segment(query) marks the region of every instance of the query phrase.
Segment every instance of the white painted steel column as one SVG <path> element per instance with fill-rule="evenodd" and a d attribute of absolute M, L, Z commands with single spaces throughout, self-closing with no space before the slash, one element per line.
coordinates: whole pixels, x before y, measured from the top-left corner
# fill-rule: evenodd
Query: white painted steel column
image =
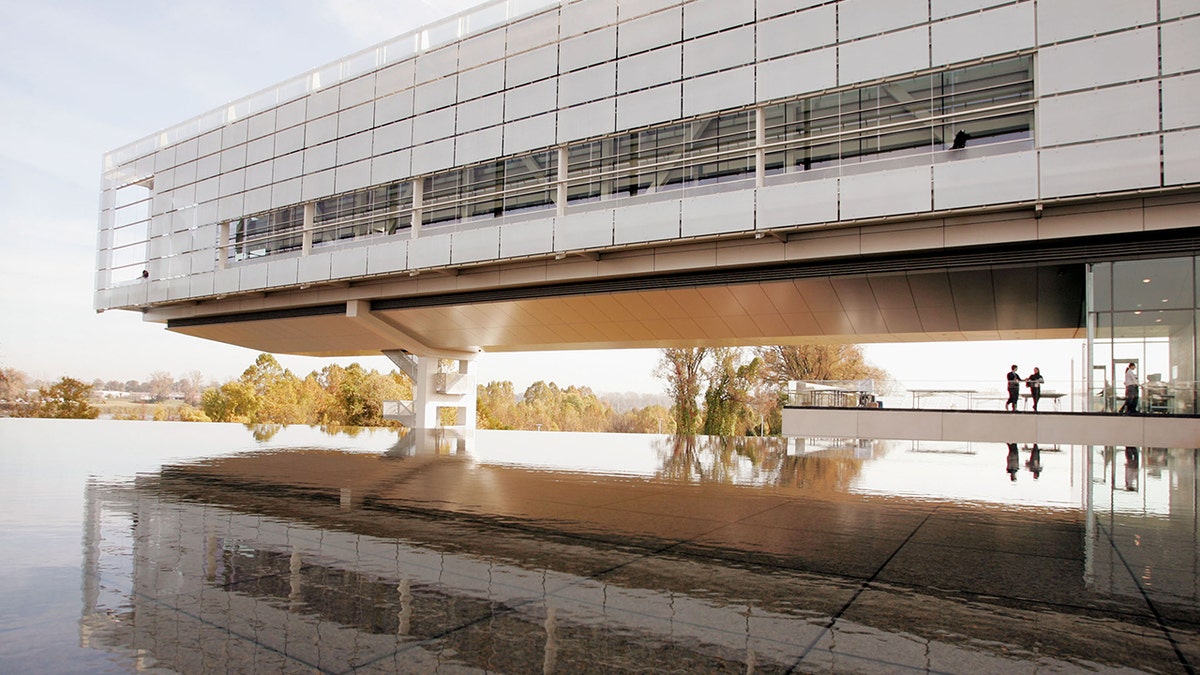
<path fill-rule="evenodd" d="M 315 202 L 306 202 L 303 207 L 302 242 L 302 255 L 310 255 L 313 243 L 314 234 L 313 231 L 315 220 Z"/>
<path fill-rule="evenodd" d="M 423 193 L 424 179 L 416 179 L 411 182 L 412 188 L 412 208 L 410 226 L 412 238 L 419 237 L 423 218 Z"/>
<path fill-rule="evenodd" d="M 756 146 L 755 159 L 756 164 L 755 169 L 756 187 L 761 188 L 765 185 L 765 129 L 766 123 L 765 110 L 762 106 L 755 110 L 755 142 Z"/>
<path fill-rule="evenodd" d="M 566 146 L 559 146 L 557 154 L 557 179 L 556 200 L 556 215 L 561 217 L 566 215 L 566 207 L 568 199 L 568 187 L 567 183 L 568 173 L 568 152 Z"/>
<path fill-rule="evenodd" d="M 230 244 L 230 225 L 229 221 L 223 221 L 219 224 L 218 231 L 218 254 L 217 265 L 218 269 L 227 269 L 229 256 Z"/>

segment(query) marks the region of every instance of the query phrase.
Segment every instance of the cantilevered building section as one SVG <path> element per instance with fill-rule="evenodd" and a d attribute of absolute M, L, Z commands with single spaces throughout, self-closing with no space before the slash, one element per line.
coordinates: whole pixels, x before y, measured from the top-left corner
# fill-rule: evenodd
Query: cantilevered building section
<path fill-rule="evenodd" d="M 490 3 L 379 45 L 114 151 L 105 157 L 95 307 L 133 309 L 180 332 L 278 353 L 470 358 L 476 351 L 1089 336 L 1108 347 L 1093 354 L 1106 369 L 1133 338 L 1147 363 L 1158 339 L 1178 382 L 1196 382 L 1196 228 L 1200 213 L 1200 4 L 1183 0 L 575 0 L 510 0 Z M 1154 277 L 1155 260 L 1167 260 L 1170 316 L 1157 324 L 1115 287 L 1096 305 L 1095 264 L 1111 279 Z"/>

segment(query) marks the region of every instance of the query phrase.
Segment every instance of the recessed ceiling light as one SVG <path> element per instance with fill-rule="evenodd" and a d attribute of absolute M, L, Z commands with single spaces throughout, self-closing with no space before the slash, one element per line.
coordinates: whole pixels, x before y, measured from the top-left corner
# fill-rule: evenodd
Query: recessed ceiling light
<path fill-rule="evenodd" d="M 1151 279 L 1149 278 L 1144 278 L 1143 280 L 1142 278 L 1142 283 L 1150 283 Z"/>

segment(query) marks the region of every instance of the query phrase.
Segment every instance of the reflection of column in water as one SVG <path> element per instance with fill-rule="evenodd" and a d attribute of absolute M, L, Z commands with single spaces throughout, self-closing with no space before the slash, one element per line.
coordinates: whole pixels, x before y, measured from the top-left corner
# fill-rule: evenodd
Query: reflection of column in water
<path fill-rule="evenodd" d="M 402 578 L 398 584 L 398 588 L 400 604 L 400 610 L 398 616 L 398 623 L 397 634 L 403 636 L 407 636 L 411 628 L 411 619 L 413 611 L 412 603 L 413 597 L 411 591 L 411 581 L 406 578 Z"/>
<path fill-rule="evenodd" d="M 290 556 L 289 569 L 289 610 L 294 612 L 299 610 L 303 604 L 302 599 L 302 580 L 301 576 L 302 564 L 301 556 L 299 550 L 294 550 Z"/>
<path fill-rule="evenodd" d="M 99 581 L 100 571 L 101 547 L 103 535 L 100 523 L 102 509 L 99 503 L 100 498 L 99 491 L 92 479 L 87 482 L 84 510 L 83 562 L 82 569 L 83 612 L 80 624 L 80 638 L 81 646 L 87 648 L 91 646 L 90 642 L 92 623 L 88 620 L 90 616 L 99 614 L 100 585 Z"/>
<path fill-rule="evenodd" d="M 557 652 L 556 608 L 551 607 L 547 607 L 546 612 L 546 617 L 544 625 L 547 637 L 544 649 L 544 656 L 543 671 L 544 675 L 548 675 L 554 672 Z"/>
<path fill-rule="evenodd" d="M 216 578 L 216 572 L 218 541 L 216 534 L 210 526 L 206 532 L 205 539 L 205 577 L 206 581 L 213 582 Z"/>

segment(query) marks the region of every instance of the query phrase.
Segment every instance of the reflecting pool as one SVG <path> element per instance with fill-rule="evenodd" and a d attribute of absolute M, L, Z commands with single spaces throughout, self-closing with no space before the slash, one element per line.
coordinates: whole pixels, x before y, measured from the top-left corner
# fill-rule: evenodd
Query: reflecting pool
<path fill-rule="evenodd" d="M 501 672 L 505 673 L 720 672 L 1193 672 L 1200 659 L 1200 533 L 1196 449 L 800 438 L 770 439 L 479 431 L 470 437 L 402 435 L 392 430 L 337 430 L 152 422 L 0 419 L 0 672 Z"/>

